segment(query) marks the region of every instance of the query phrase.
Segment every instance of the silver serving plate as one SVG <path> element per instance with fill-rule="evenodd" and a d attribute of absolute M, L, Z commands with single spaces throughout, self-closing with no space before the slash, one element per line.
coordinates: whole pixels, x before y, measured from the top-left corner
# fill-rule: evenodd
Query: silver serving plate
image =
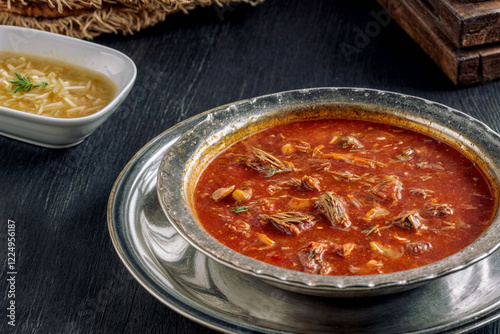
<path fill-rule="evenodd" d="M 142 286 L 165 305 L 194 321 L 224 333 L 388 333 L 465 333 L 500 318 L 500 251 L 466 269 L 439 279 L 407 292 L 378 297 L 343 299 L 315 297 L 284 290 L 265 283 L 261 280 L 232 269 L 212 260 L 188 244 L 167 221 L 157 198 L 157 172 L 164 154 L 179 137 L 195 125 L 210 118 L 206 113 L 187 120 L 161 134 L 140 150 L 124 169 L 116 181 L 109 199 L 108 214 L 108 227 L 116 251 L 129 271 Z"/>
<path fill-rule="evenodd" d="M 308 119 L 339 118 L 371 120 L 398 125 L 424 132 L 452 144 L 468 155 L 480 165 L 490 179 L 497 194 L 500 177 L 500 137 L 484 124 L 461 112 L 439 104 L 411 96 L 369 89 L 337 88 L 317 88 L 273 94 L 220 107 L 203 114 L 203 118 L 182 135 L 166 152 L 159 169 L 158 192 L 160 203 L 170 223 L 185 240 L 199 251 L 224 265 L 285 289 L 308 294 L 329 297 L 364 297 L 399 292 L 414 288 L 437 278 L 463 269 L 490 255 L 499 247 L 500 233 L 500 220 L 498 211 L 486 232 L 471 245 L 453 255 L 432 264 L 409 270 L 386 274 L 357 276 L 334 276 L 316 275 L 277 267 L 245 256 L 223 245 L 204 230 L 193 213 L 192 193 L 199 175 L 208 161 L 222 149 L 234 142 L 256 131 L 270 126 Z"/>

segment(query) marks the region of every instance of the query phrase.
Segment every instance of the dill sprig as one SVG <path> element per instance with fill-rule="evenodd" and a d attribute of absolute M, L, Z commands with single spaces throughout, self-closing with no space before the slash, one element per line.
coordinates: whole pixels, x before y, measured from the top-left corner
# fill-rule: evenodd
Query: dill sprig
<path fill-rule="evenodd" d="M 16 76 L 18 80 L 14 80 L 10 81 L 14 86 L 18 86 L 12 90 L 13 93 L 17 93 L 21 91 L 25 90 L 28 92 L 30 92 L 32 88 L 37 87 L 47 87 L 48 83 L 47 82 L 43 82 L 38 84 L 32 83 L 29 77 L 23 77 L 19 74 L 15 72 L 15 76 Z"/>
<path fill-rule="evenodd" d="M 248 206 L 244 206 L 245 205 L 241 206 L 235 207 L 231 209 L 230 210 L 237 214 L 241 213 L 246 212 L 249 210 Z"/>

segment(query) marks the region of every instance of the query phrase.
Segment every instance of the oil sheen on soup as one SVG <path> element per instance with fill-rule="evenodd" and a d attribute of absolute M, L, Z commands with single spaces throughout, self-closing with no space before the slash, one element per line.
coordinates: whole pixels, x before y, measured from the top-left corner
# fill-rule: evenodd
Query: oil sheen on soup
<path fill-rule="evenodd" d="M 0 52 L 0 106 L 34 114 L 58 118 L 76 118 L 91 115 L 101 110 L 113 100 L 116 92 L 116 87 L 110 79 L 99 73 L 71 64 L 36 56 L 7 52 Z"/>
<path fill-rule="evenodd" d="M 496 202 L 490 184 L 473 162 L 450 145 L 422 133 L 389 125 L 357 120 L 315 120 L 282 125 L 261 131 L 233 144 L 215 157 L 201 174 L 194 192 L 194 202 L 198 218 L 205 229 L 223 244 L 247 256 L 278 266 L 314 274 L 329 275 L 366 275 L 402 271 L 431 263 L 458 252 L 479 237 L 488 226 L 496 207 Z"/>

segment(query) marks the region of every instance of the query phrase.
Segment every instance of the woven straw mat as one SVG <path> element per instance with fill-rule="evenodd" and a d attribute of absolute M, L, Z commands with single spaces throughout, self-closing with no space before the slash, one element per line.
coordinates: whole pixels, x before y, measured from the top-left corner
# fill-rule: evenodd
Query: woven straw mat
<path fill-rule="evenodd" d="M 126 35 L 164 21 L 167 15 L 182 12 L 186 13 L 197 7 L 214 6 L 221 14 L 226 6 L 231 6 L 243 2 L 255 5 L 265 0 L 0 0 L 0 25 L 12 25 L 37 29 L 89 40 L 102 34 L 112 33 L 116 34 L 121 33 Z"/>

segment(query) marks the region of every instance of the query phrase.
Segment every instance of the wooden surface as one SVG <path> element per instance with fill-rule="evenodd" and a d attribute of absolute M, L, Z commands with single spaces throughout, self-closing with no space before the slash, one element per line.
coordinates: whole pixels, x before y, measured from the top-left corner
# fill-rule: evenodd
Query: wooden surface
<path fill-rule="evenodd" d="M 361 2 L 321 0 L 312 2 L 297 0 L 273 0 L 256 7 L 240 5 L 224 9 L 212 7 L 200 9 L 187 16 L 182 14 L 169 18 L 167 22 L 132 36 L 105 36 L 94 41 L 126 53 L 136 62 L 139 74 L 133 90 L 119 110 L 85 142 L 71 149 L 55 150 L 41 148 L 0 137 L 0 249 L 3 267 L 0 271 L 2 294 L 0 333 L 189 333 L 206 334 L 214 332 L 178 314 L 158 301 L 133 279 L 115 252 L 107 229 L 106 216 L 107 203 L 112 186 L 121 170 L 140 148 L 157 135 L 182 120 L 216 106 L 242 99 L 292 89 L 326 86 L 345 86 L 383 89 L 423 97 L 461 110 L 483 121 L 496 131 L 500 131 L 500 82 L 466 88 L 456 88 L 417 44 L 393 21 L 384 19 L 382 8 L 374 1 Z M 8 219 L 16 222 L 16 248 L 18 273 L 16 283 L 16 328 L 7 325 L 6 236 Z M 476 334 L 500 333 L 497 321 L 472 331 Z"/>

